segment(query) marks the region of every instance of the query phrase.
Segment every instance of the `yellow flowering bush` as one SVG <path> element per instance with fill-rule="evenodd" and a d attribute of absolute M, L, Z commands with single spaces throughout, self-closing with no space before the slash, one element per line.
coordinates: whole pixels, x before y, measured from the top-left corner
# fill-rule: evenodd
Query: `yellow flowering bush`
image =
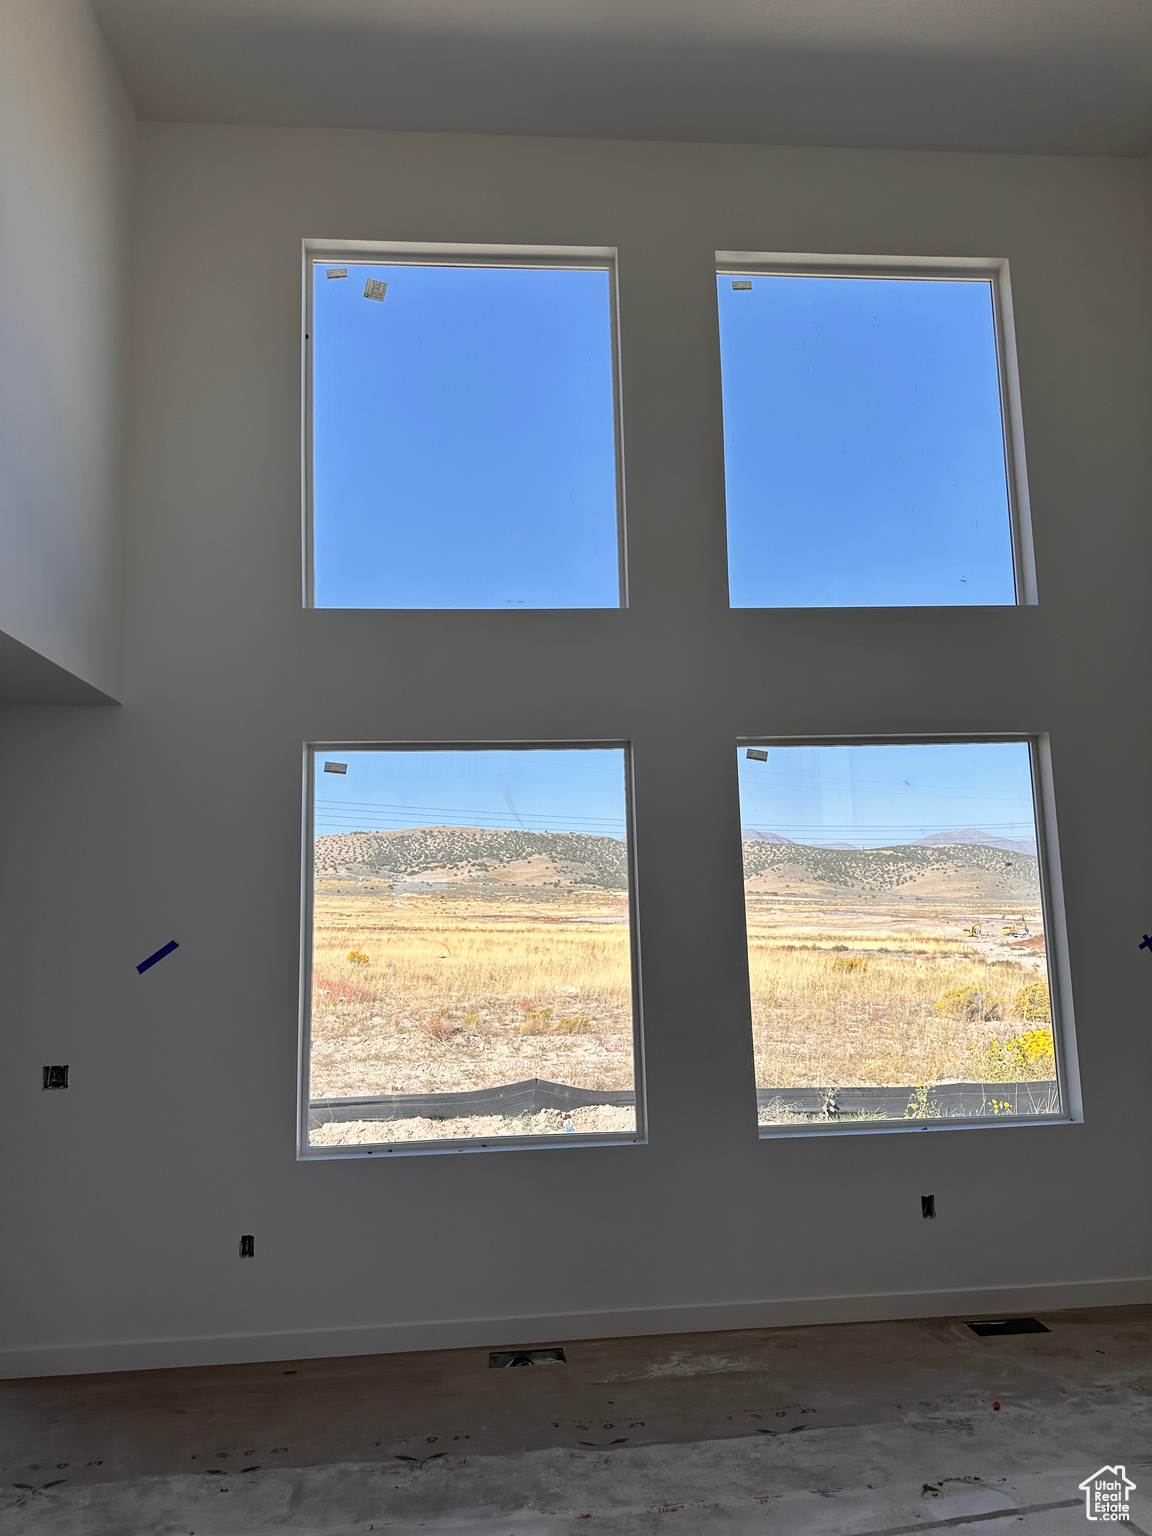
<path fill-rule="evenodd" d="M 357 949 L 349 950 L 346 958 L 350 962 L 361 964 L 368 964 L 370 959 L 368 954 Z"/>
<path fill-rule="evenodd" d="M 1009 1041 L 1007 1049 L 1015 1051 L 1029 1063 L 1044 1060 L 1054 1059 L 1053 1036 L 1049 1029 L 1034 1029 L 1025 1032 Z"/>
<path fill-rule="evenodd" d="M 1044 1080 L 1055 1076 L 1054 1046 L 1051 1031 L 1046 1029 L 1032 1029 L 1004 1041 L 992 1040 L 979 1051 L 977 1069 L 982 1081 Z"/>

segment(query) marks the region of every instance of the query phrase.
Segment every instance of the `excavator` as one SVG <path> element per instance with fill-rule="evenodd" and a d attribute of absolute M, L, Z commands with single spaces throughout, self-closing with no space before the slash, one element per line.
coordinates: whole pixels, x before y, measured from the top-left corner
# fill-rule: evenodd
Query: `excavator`
<path fill-rule="evenodd" d="M 981 936 L 982 930 L 982 926 L 980 920 L 974 920 L 970 927 L 963 929 L 962 936 L 975 938 Z"/>

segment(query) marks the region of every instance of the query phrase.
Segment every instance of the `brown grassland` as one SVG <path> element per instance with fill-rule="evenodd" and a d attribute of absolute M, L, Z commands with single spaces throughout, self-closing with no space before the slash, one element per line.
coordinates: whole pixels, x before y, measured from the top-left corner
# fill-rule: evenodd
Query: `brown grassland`
<path fill-rule="evenodd" d="M 535 1077 L 595 1089 L 633 1088 L 631 963 L 627 904 L 623 896 L 601 892 L 552 891 L 546 898 L 408 894 L 320 882 L 315 891 L 311 1098 L 453 1091 L 494 1086 Z M 952 908 L 843 908 L 749 894 L 747 906 L 756 1081 L 760 1088 L 920 1085 L 951 1081 L 1004 1081 L 1053 1077 L 1040 913 L 980 913 Z M 581 1129 L 632 1130 L 632 1111 L 580 1111 Z M 376 1140 L 380 1126 L 327 1126 L 312 1136 L 316 1143 Z M 415 1121 L 391 1124 L 388 1139 L 424 1139 L 449 1133 L 443 1124 Z M 576 1116 L 559 1125 L 454 1128 L 450 1134 L 516 1134 L 528 1129 L 567 1129 Z M 1025 937 L 1000 932 L 1012 916 L 1027 918 Z M 962 933 L 980 918 L 982 936 Z"/>
<path fill-rule="evenodd" d="M 471 1090 L 537 1077 L 595 1089 L 633 1088 L 631 965 L 627 902 L 609 894 L 563 894 L 545 901 L 353 894 L 319 883 L 315 895 L 311 1097 Z"/>
<path fill-rule="evenodd" d="M 970 909 L 846 909 L 834 912 L 814 906 L 750 896 L 747 911 L 756 1075 L 758 1087 L 845 1087 L 1045 1079 L 1054 1075 L 1039 911 L 973 914 Z M 1018 939 L 1001 933 L 1013 917 L 1026 917 L 1029 935 Z M 977 918 L 986 937 L 974 938 L 962 932 Z"/>

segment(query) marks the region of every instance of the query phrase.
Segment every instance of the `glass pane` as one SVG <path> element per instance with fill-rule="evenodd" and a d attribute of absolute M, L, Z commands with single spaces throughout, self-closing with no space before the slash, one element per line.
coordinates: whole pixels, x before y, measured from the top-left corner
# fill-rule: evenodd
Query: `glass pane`
<path fill-rule="evenodd" d="M 1010 604 L 1016 601 L 991 285 L 985 281 L 727 275 L 719 277 L 730 597 L 732 607 Z"/>
<path fill-rule="evenodd" d="M 882 1119 L 915 1120 L 1059 1113 L 1029 745 L 1012 742 L 928 745 L 794 746 L 740 749 L 739 773 L 756 1078 L 760 1125 L 801 1125 Z"/>
<path fill-rule="evenodd" d="M 484 609 L 618 606 L 620 602 L 610 273 L 606 270 L 315 262 L 312 267 L 313 557 L 315 605 L 320 607 Z"/>
<path fill-rule="evenodd" d="M 309 1138 L 312 1147 L 538 1136 L 636 1135 L 636 1116 L 625 753 L 617 748 L 364 750 L 316 753 Z"/>

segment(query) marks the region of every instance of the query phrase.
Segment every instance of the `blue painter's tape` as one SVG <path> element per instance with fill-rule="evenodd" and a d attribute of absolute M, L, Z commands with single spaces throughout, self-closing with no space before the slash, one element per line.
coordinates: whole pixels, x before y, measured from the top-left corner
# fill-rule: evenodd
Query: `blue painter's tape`
<path fill-rule="evenodd" d="M 142 974 L 147 970 L 179 947 L 178 941 L 172 940 L 137 966 L 138 973 Z"/>

